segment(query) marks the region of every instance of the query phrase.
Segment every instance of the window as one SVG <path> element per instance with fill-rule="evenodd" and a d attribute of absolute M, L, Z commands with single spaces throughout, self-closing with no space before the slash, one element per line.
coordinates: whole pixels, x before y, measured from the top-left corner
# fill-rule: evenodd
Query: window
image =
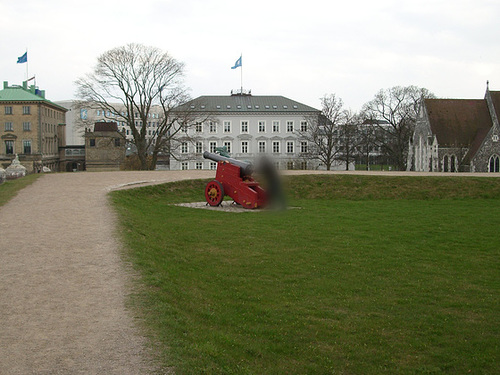
<path fill-rule="evenodd" d="M 6 140 L 5 142 L 5 146 L 6 154 L 14 154 L 14 141 L 10 140 Z"/>
<path fill-rule="evenodd" d="M 115 143 L 115 147 L 120 147 L 121 143 L 121 139 L 119 138 L 115 138 L 114 143 Z"/>
<path fill-rule="evenodd" d="M 248 153 L 248 141 L 242 141 L 241 144 L 241 153 L 245 153 L 244 154 Z"/>
<path fill-rule="evenodd" d="M 5 114 L 8 115 L 12 115 L 13 113 L 12 106 L 5 106 Z"/>
<path fill-rule="evenodd" d="M 500 159 L 498 155 L 494 155 L 490 157 L 489 166 L 489 172 L 499 172 L 500 170 Z"/>
<path fill-rule="evenodd" d="M 23 114 L 25 115 L 29 115 L 30 113 L 30 106 L 23 106 Z"/>
<path fill-rule="evenodd" d="M 210 162 L 210 169 L 212 170 L 216 170 L 217 168 L 217 162 L 212 162 L 214 161 Z"/>
<path fill-rule="evenodd" d="M 259 133 L 264 133 L 265 131 L 266 126 L 265 121 L 259 121 L 258 124 L 258 129 Z"/>
<path fill-rule="evenodd" d="M 224 133 L 230 133 L 231 131 L 231 122 L 229 121 L 224 121 L 223 125 L 224 129 Z"/>
<path fill-rule="evenodd" d="M 223 145 L 226 149 L 227 153 L 231 153 L 231 142 L 229 141 L 225 141 Z"/>
<path fill-rule="evenodd" d="M 26 154 L 31 154 L 31 140 L 24 140 L 23 143 L 23 153 Z"/>
<path fill-rule="evenodd" d="M 96 139 L 92 138 L 90 139 L 89 140 L 89 146 L 91 147 L 95 147 L 96 145 Z"/>
<path fill-rule="evenodd" d="M 202 142 L 196 142 L 195 147 L 195 151 L 196 153 L 200 153 L 204 152 L 202 150 L 203 146 L 202 148 Z"/>
<path fill-rule="evenodd" d="M 216 151 L 217 146 L 217 142 L 215 141 L 210 141 L 209 145 L 209 149 L 211 153 L 215 153 Z"/>
<path fill-rule="evenodd" d="M 215 123 L 211 121 L 210 123 L 209 121 L 209 132 L 211 133 L 215 133 L 217 132 L 217 128 L 216 123 Z"/>
<path fill-rule="evenodd" d="M 83 120 L 87 120 L 88 116 L 88 112 L 87 109 L 81 109 L 80 112 L 80 118 Z"/>
<path fill-rule="evenodd" d="M 31 123 L 29 122 L 23 122 L 23 131 L 31 131 Z"/>
<path fill-rule="evenodd" d="M 292 141 L 287 141 L 287 153 L 294 153 L 294 142 Z"/>
<path fill-rule="evenodd" d="M 265 153 L 266 151 L 266 142 L 264 141 L 259 141 L 258 144 L 258 152 L 261 153 Z"/>
<path fill-rule="evenodd" d="M 301 131 L 303 132 L 307 132 L 307 127 L 308 129 L 307 123 L 306 121 L 302 121 L 301 124 Z"/>
<path fill-rule="evenodd" d="M 287 161 L 287 169 L 289 170 L 293 170 L 294 168 L 294 163 L 293 161 L 289 161 L 288 163 Z"/>
<path fill-rule="evenodd" d="M 181 153 L 187 153 L 188 151 L 188 146 L 187 142 L 182 142 L 181 145 Z"/>
<path fill-rule="evenodd" d="M 203 127 L 201 123 L 197 123 L 195 126 L 195 129 L 196 133 L 201 133 L 203 129 L 202 129 Z"/>
<path fill-rule="evenodd" d="M 307 141 L 302 141 L 301 144 L 301 153 L 307 153 L 308 151 L 308 146 Z"/>
<path fill-rule="evenodd" d="M 241 133 L 248 133 L 248 121 L 241 121 Z"/>
<path fill-rule="evenodd" d="M 279 153 L 280 151 L 280 142 L 278 141 L 273 141 L 273 153 Z"/>
<path fill-rule="evenodd" d="M 181 170 L 188 170 L 188 162 L 182 162 L 181 165 Z"/>
<path fill-rule="evenodd" d="M 197 170 L 202 170 L 203 168 L 203 163 L 201 162 L 196 162 L 195 167 Z"/>
<path fill-rule="evenodd" d="M 287 132 L 291 133 L 292 131 L 293 133 L 294 127 L 294 122 L 292 121 L 287 121 Z"/>
<path fill-rule="evenodd" d="M 272 130 L 275 134 L 276 133 L 280 131 L 280 125 L 279 121 L 273 121 Z"/>
<path fill-rule="evenodd" d="M 13 123 L 11 122 L 5 122 L 5 131 L 13 131 Z"/>

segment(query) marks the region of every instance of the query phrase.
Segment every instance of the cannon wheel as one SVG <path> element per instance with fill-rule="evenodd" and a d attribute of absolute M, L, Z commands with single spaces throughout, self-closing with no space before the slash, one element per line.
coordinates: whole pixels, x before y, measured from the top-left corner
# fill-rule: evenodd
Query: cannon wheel
<path fill-rule="evenodd" d="M 206 185 L 205 192 L 205 196 L 207 203 L 211 206 L 215 206 L 219 205 L 222 201 L 224 196 L 224 191 L 223 187 L 220 182 L 216 180 L 212 180 Z"/>

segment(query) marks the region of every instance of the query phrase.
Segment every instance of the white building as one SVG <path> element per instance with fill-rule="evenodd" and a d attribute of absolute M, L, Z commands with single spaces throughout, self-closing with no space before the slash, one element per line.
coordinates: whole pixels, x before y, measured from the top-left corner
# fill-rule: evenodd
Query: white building
<path fill-rule="evenodd" d="M 187 103 L 188 109 L 209 120 L 179 132 L 173 145 L 173 156 L 170 160 L 170 169 L 176 170 L 183 169 L 216 169 L 216 163 L 203 158 L 203 151 L 215 152 L 217 147 L 225 147 L 230 155 L 235 159 L 252 161 L 263 154 L 272 158 L 279 169 L 315 169 L 320 168 L 319 161 L 308 159 L 307 154 L 309 146 L 307 142 L 300 137 L 300 132 L 306 131 L 309 124 L 319 116 L 320 111 L 314 108 L 281 96 L 254 96 L 250 94 L 240 93 L 227 96 L 201 96 Z"/>

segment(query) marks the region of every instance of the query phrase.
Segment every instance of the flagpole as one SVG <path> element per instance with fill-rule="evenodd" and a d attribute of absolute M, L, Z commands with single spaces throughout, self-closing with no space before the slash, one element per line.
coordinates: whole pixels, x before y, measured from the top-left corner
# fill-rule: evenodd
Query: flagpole
<path fill-rule="evenodd" d="M 243 76 L 243 72 L 242 63 L 241 64 L 241 77 L 240 81 L 241 85 L 241 95 L 243 95 L 243 82 L 242 84 L 243 80 L 242 78 Z M 241 61 L 242 62 L 242 52 L 240 55 Z"/>
<path fill-rule="evenodd" d="M 29 63 L 27 58 L 26 63 L 26 81 L 27 81 L 29 77 L 28 66 Z M 26 55 L 27 57 L 28 48 L 26 48 Z"/>

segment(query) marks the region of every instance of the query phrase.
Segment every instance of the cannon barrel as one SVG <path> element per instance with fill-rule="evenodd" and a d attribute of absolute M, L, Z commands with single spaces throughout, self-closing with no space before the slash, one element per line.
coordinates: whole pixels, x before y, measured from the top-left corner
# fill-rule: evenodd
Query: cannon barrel
<path fill-rule="evenodd" d="M 217 162 L 222 161 L 224 161 L 240 167 L 242 175 L 249 176 L 253 173 L 253 165 L 250 163 L 243 161 L 238 160 L 231 158 L 225 157 L 218 154 L 212 153 L 206 151 L 202 154 L 205 159 L 209 159 Z"/>

